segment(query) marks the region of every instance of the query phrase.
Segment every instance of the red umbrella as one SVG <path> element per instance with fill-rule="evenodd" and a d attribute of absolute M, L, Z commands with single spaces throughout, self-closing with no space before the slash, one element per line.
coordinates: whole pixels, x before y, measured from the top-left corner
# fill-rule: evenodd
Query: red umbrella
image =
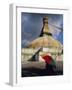
<path fill-rule="evenodd" d="M 48 55 L 45 55 L 41 57 L 45 60 L 46 63 L 50 64 L 55 65 L 55 62 L 52 57 Z"/>

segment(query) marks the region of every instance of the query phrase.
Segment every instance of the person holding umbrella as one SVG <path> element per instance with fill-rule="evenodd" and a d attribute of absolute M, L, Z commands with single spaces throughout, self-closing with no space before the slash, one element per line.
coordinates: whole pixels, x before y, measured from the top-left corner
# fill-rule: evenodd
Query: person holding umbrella
<path fill-rule="evenodd" d="M 54 69 L 56 68 L 56 65 L 54 60 L 51 55 L 45 54 L 43 56 L 42 54 L 42 59 L 45 61 L 46 65 L 46 70 L 49 71 L 47 72 L 51 74 L 54 73 Z"/>

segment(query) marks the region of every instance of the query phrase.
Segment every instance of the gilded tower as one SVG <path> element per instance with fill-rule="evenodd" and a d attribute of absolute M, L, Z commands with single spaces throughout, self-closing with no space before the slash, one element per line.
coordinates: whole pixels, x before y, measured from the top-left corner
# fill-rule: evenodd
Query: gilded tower
<path fill-rule="evenodd" d="M 47 35 L 48 35 L 52 36 L 52 32 L 51 34 L 48 24 L 48 17 L 44 17 L 43 20 L 43 28 L 42 28 L 40 36 Z"/>

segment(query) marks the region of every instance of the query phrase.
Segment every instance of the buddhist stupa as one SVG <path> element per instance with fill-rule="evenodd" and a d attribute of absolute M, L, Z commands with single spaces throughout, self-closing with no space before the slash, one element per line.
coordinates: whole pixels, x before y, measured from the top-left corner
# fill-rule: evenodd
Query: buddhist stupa
<path fill-rule="evenodd" d="M 50 28 L 49 30 L 48 21 L 48 17 L 44 17 L 43 20 L 43 26 L 40 34 L 38 38 L 32 41 L 29 46 L 31 48 L 40 48 L 38 47 L 47 48 L 57 49 L 61 50 L 62 48 L 62 44 L 57 40 L 52 37 L 52 34 Z"/>

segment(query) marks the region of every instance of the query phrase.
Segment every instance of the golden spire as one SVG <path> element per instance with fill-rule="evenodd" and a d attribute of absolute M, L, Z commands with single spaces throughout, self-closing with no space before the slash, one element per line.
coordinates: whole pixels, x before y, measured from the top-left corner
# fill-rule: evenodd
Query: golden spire
<path fill-rule="evenodd" d="M 43 20 L 43 34 L 52 35 L 49 29 L 48 24 L 48 17 L 44 17 Z"/>

